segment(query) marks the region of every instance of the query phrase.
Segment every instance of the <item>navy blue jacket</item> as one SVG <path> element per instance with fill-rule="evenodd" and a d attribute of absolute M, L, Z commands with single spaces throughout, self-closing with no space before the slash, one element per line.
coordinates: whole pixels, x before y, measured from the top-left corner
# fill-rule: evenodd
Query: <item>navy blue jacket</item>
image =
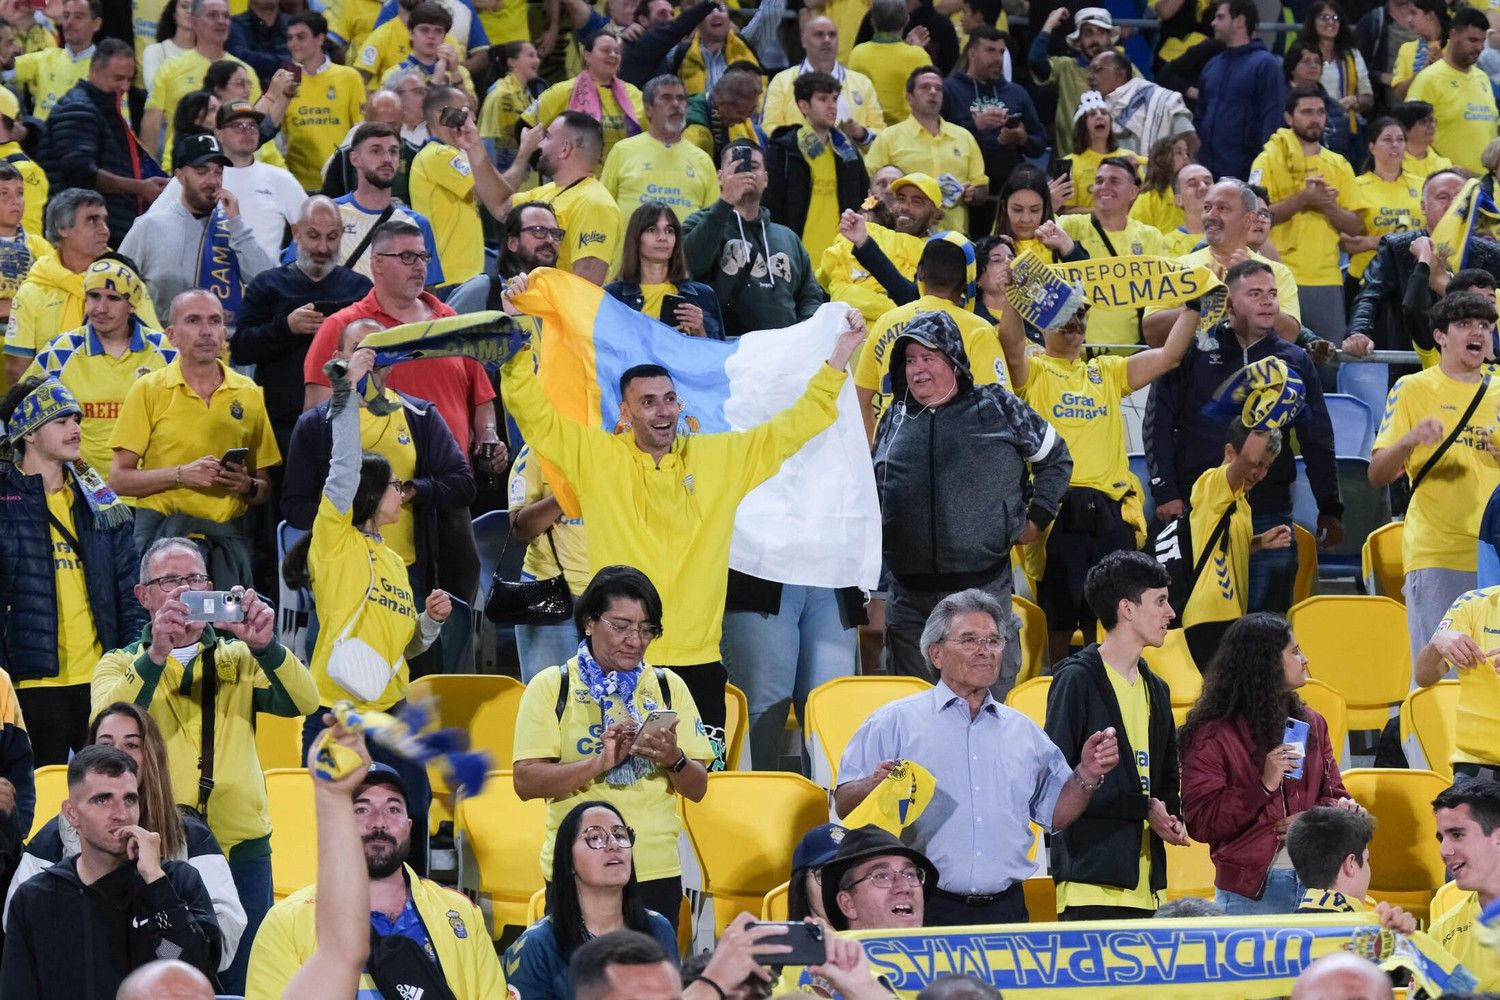
<path fill-rule="evenodd" d="M 41 476 L 25 476 L 12 462 L 0 462 L 0 664 L 16 682 L 57 677 L 59 672 L 57 606 L 51 533 Z M 92 511 L 82 493 L 74 489 L 73 523 L 80 546 L 88 597 L 100 646 L 106 650 L 120 648 L 137 638 L 149 618 L 133 593 L 139 567 L 132 520 L 108 530 L 96 527 Z"/>
<path fill-rule="evenodd" d="M 1283 125 L 1286 90 L 1281 60 L 1270 53 L 1258 37 L 1246 45 L 1224 50 L 1207 63 L 1199 80 L 1199 94 L 1195 127 L 1201 141 L 1198 159 L 1215 177 L 1232 177 L 1248 180 L 1251 164 L 1272 134 Z"/>
<path fill-rule="evenodd" d="M 58 100 L 42 132 L 36 158 L 46 171 L 52 191 L 73 187 L 98 190 L 97 172 L 101 170 L 128 178 L 135 176 L 124 121 L 113 107 L 114 98 L 84 79 L 76 84 Z M 137 218 L 146 208 L 134 194 L 104 194 L 112 246 L 118 246 Z"/>
<path fill-rule="evenodd" d="M 406 404 L 406 414 L 416 451 L 415 475 L 411 482 L 416 494 L 412 502 L 416 561 L 413 570 L 413 586 L 434 587 L 439 556 L 437 512 L 441 510 L 466 507 L 474 500 L 476 488 L 472 470 L 436 407 L 429 402 L 398 393 Z M 286 458 L 281 510 L 288 523 L 300 530 L 311 531 L 330 466 L 332 439 L 328 400 L 303 413 L 294 428 Z M 425 591 L 416 595 L 419 600 L 426 598 Z"/>
<path fill-rule="evenodd" d="M 313 338 L 292 333 L 286 321 L 289 313 L 299 307 L 319 301 L 333 301 L 345 306 L 364 298 L 372 288 L 369 278 L 342 266 L 335 266 L 324 279 L 315 282 L 294 262 L 259 273 L 248 285 L 243 301 L 244 307 L 230 344 L 231 359 L 235 365 L 256 365 L 255 381 L 264 389 L 265 404 L 282 456 L 288 455 L 291 431 L 303 412 L 303 361 Z"/>
<path fill-rule="evenodd" d="M 1042 155 L 1047 143 L 1047 134 L 1032 100 L 1023 87 L 1002 77 L 990 83 L 981 83 L 961 72 L 955 72 L 944 80 L 943 118 L 971 132 L 980 147 L 992 190 L 998 192 L 1014 168 L 1026 158 Z M 1004 145 L 1000 140 L 1001 129 L 975 129 L 971 107 L 980 102 L 988 105 L 1003 104 L 1009 113 L 1022 115 L 1027 138 L 1021 146 Z"/>
<path fill-rule="evenodd" d="M 227 51 L 249 65 L 257 74 L 263 88 L 272 76 L 290 57 L 286 39 L 289 15 L 278 11 L 273 24 L 268 26 L 252 11 L 247 10 L 231 19 L 230 31 L 225 47 Z"/>
<path fill-rule="evenodd" d="M 707 339 L 725 340 L 723 322 L 716 294 L 710 286 L 696 281 L 684 280 L 675 283 L 678 295 L 690 304 L 698 306 L 704 313 L 704 326 Z M 606 292 L 636 311 L 642 311 L 644 300 L 639 283 L 634 282 L 614 281 L 605 286 Z M 671 317 L 661 317 L 662 322 L 673 325 Z"/>
<path fill-rule="evenodd" d="M 1320 515 L 1342 516 L 1332 427 L 1317 370 L 1305 350 L 1271 333 L 1244 350 L 1226 321 L 1213 330 L 1220 347 L 1203 351 L 1195 341 L 1180 365 L 1151 385 L 1144 421 L 1145 444 L 1153 496 L 1157 505 L 1177 500 L 1188 501 L 1198 476 L 1223 462 L 1227 423 L 1205 420 L 1200 412 L 1222 383 L 1241 368 L 1269 356 L 1278 356 L 1303 380 L 1307 403 L 1289 427 L 1295 430 Z M 1264 478 L 1248 495 L 1255 513 L 1291 513 L 1291 485 L 1296 475 L 1293 449 L 1285 443 Z"/>

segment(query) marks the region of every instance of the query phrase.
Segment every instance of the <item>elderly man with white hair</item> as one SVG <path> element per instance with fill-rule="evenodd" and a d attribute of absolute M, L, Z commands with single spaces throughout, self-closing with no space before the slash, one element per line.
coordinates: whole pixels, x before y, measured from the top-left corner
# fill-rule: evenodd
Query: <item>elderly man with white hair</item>
<path fill-rule="evenodd" d="M 1031 821 L 1054 833 L 1075 821 L 1120 757 L 1113 727 L 1090 735 L 1082 747 L 1078 768 L 1072 768 L 1046 733 L 1026 716 L 996 701 L 989 689 L 998 679 L 1009 613 L 992 595 L 970 588 L 939 600 L 920 637 L 923 655 L 939 680 L 932 689 L 894 701 L 879 709 L 856 731 L 841 761 L 834 808 L 844 818 L 882 783 L 900 760 L 919 764 L 937 779 L 933 800 L 903 834 L 903 841 L 935 864 L 939 879 L 927 896 L 925 923 L 935 926 L 962 926 L 1025 922 L 1028 918 L 1022 885 L 1037 867 L 1026 855 L 1033 842 Z"/>

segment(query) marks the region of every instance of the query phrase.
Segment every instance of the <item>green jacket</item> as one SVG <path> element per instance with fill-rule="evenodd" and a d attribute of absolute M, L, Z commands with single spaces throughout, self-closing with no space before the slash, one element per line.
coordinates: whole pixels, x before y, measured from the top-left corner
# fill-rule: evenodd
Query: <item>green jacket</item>
<path fill-rule="evenodd" d="M 683 224 L 684 251 L 694 278 L 713 287 L 724 317 L 726 336 L 737 336 L 758 329 L 780 329 L 810 318 L 827 298 L 814 275 L 814 268 L 798 234 L 772 221 L 768 209 L 761 207 L 756 222 L 745 222 L 729 204 L 721 200 L 689 216 Z"/>

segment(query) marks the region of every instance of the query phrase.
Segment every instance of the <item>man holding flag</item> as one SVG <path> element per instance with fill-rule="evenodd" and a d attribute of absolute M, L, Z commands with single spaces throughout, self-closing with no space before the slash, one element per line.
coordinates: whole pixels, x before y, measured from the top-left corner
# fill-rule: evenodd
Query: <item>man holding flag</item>
<path fill-rule="evenodd" d="M 750 349 L 729 343 L 678 354 L 685 369 L 699 364 L 706 370 L 681 372 L 684 394 L 680 399 L 673 373 L 659 364 L 638 363 L 655 355 L 635 342 L 651 335 L 650 323 L 583 282 L 548 268 L 509 280 L 505 298 L 508 307 L 544 317 L 544 354 L 550 364 L 535 375 L 536 353 L 529 342 L 501 369 L 506 404 L 530 447 L 559 471 L 576 496 L 563 505 L 575 504 L 589 526 L 590 573 L 618 563 L 640 568 L 660 590 L 664 607 L 663 634 L 651 645 L 649 662 L 676 670 L 688 685 L 720 762 L 724 760 L 724 672 L 720 644 L 732 533 L 741 499 L 778 471 L 783 462 L 836 421 L 847 364 L 867 332 L 861 315 L 850 309 L 828 357 L 797 402 L 765 422 L 736 433 L 679 433 L 680 421 L 692 432 L 705 424 L 728 427 L 712 412 L 714 391 L 735 399 L 725 361 Z M 573 398 L 601 396 L 611 405 L 618 399 L 617 434 L 604 429 L 611 412 L 569 405 Z M 591 353 L 593 362 L 567 370 L 568 354 Z M 613 365 L 629 365 L 615 379 L 605 373 Z"/>
<path fill-rule="evenodd" d="M 182 292 L 207 288 L 222 305 L 230 330 L 240 310 L 244 284 L 274 265 L 241 215 L 238 199 L 223 186 L 224 169 L 233 165 L 216 136 L 207 133 L 180 137 L 173 148 L 174 175 L 182 187 L 179 201 L 169 208 L 139 216 L 121 243 L 120 252 L 136 262 L 159 315 L 166 315 L 173 300 Z"/>

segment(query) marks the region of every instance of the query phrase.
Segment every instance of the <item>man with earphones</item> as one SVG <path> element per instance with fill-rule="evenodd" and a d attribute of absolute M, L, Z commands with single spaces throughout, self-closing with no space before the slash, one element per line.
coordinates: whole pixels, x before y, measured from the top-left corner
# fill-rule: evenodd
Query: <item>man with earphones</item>
<path fill-rule="evenodd" d="M 931 611 L 945 596 L 970 588 L 982 589 L 1008 609 L 1012 592 L 1010 546 L 1035 540 L 1056 515 L 1070 480 L 1073 462 L 1062 436 L 1018 397 L 998 385 L 977 385 L 958 325 L 946 312 L 917 314 L 896 339 L 889 353 L 890 401 L 875 432 L 874 462 L 884 524 L 884 557 L 890 573 L 885 642 L 893 673 L 933 678 L 923 656 L 920 637 Z M 1017 622 L 1012 614 L 1005 630 L 1004 656 L 994 691 L 998 699 L 1013 686 L 1020 665 Z"/>

